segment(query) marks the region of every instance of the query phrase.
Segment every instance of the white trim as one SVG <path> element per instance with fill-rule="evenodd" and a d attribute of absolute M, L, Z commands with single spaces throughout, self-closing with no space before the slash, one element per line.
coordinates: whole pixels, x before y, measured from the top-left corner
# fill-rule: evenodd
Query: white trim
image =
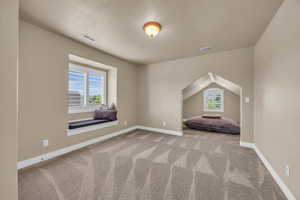
<path fill-rule="evenodd" d="M 69 60 L 75 62 L 91 66 L 102 69 L 107 70 L 113 70 L 116 68 L 114 67 L 100 63 L 101 62 L 94 61 L 89 59 L 74 55 L 75 54 L 69 54 Z"/>
<path fill-rule="evenodd" d="M 49 153 L 45 154 L 26 160 L 18 162 L 18 166 L 17 164 L 18 169 L 21 169 L 41 162 L 47 160 L 54 158 L 73 151 L 80 149 L 89 145 L 97 143 L 111 138 L 117 136 L 133 131 L 137 129 L 137 126 L 132 126 L 132 127 L 118 131 L 102 136 L 74 145 L 63 148 Z"/>
<path fill-rule="evenodd" d="M 91 117 L 89 118 L 82 118 L 74 120 L 70 120 L 67 122 L 76 122 L 86 120 L 90 120 L 95 119 Z"/>
<path fill-rule="evenodd" d="M 255 148 L 255 144 L 253 143 L 246 142 L 240 141 L 240 146 L 242 147 L 254 149 Z"/>
<path fill-rule="evenodd" d="M 99 124 L 83 127 L 82 128 L 70 129 L 67 130 L 67 135 L 70 136 L 77 135 L 83 133 L 97 130 L 109 127 L 114 126 L 119 124 L 119 121 L 113 121 L 111 122 L 107 122 Z"/>
<path fill-rule="evenodd" d="M 271 164 L 265 157 L 261 151 L 259 149 L 254 143 L 249 143 L 240 141 L 240 146 L 253 149 L 256 153 L 265 166 L 281 189 L 283 193 L 284 193 L 288 200 L 296 200 L 295 196 L 292 193 L 287 186 L 274 169 Z"/>
<path fill-rule="evenodd" d="M 107 92 L 108 92 L 107 89 L 108 84 L 107 80 L 108 80 L 107 76 L 108 72 L 107 71 L 104 75 L 104 81 L 103 79 L 104 88 L 102 89 L 104 89 L 103 93 L 104 91 L 102 103 L 103 104 L 107 105 L 108 104 L 108 100 L 107 95 L 108 97 Z"/>
<path fill-rule="evenodd" d="M 167 134 L 178 136 L 183 136 L 183 133 L 178 131 L 170 130 L 155 128 L 143 126 L 137 126 L 137 129 L 140 129 L 150 131 L 162 133 Z"/>
<path fill-rule="evenodd" d="M 210 79 L 212 83 L 215 83 L 216 82 L 214 77 L 213 73 L 209 72 L 208 74 Z"/>
<path fill-rule="evenodd" d="M 68 110 L 68 114 L 81 113 L 83 113 L 96 112 L 94 111 L 100 107 L 100 103 L 99 105 L 89 106 L 72 107 L 69 107 Z"/>
<path fill-rule="evenodd" d="M 99 68 L 99 69 L 92 68 L 93 66 L 86 65 L 81 63 L 75 62 L 75 63 L 71 61 L 69 63 L 69 70 L 70 68 L 84 73 L 92 73 L 96 74 L 103 75 L 105 76 L 107 72 L 103 69 Z"/>
<path fill-rule="evenodd" d="M 80 106 L 80 107 L 84 108 L 88 106 L 88 95 L 89 91 L 87 90 L 89 90 L 88 86 L 89 88 L 88 83 L 88 74 L 87 72 L 79 71 L 84 73 L 83 77 L 84 76 L 83 92 L 83 96 L 84 104 Z"/>
<path fill-rule="evenodd" d="M 283 192 L 287 198 L 289 200 L 296 200 L 295 196 L 292 193 L 284 182 L 276 172 L 270 163 L 265 157 L 262 153 L 255 144 L 254 147 L 254 149 L 258 156 L 264 164 L 265 166 L 268 170 Z"/>
<path fill-rule="evenodd" d="M 175 131 L 162 129 L 146 127 L 144 126 L 132 126 L 132 127 L 125 129 L 120 130 L 106 135 L 102 136 L 74 145 L 70 146 L 51 152 L 38 156 L 37 156 L 33 158 L 18 162 L 17 168 L 20 169 L 39 163 L 43 161 L 51 159 L 62 155 L 82 148 L 87 146 L 93 144 L 112 138 L 138 129 L 146 130 L 150 131 L 179 136 L 181 136 L 184 134 L 181 132 Z"/>
<path fill-rule="evenodd" d="M 196 94 L 200 91 L 207 87 L 212 83 L 210 79 L 203 80 L 201 79 L 199 80 L 198 80 L 190 86 L 186 87 L 188 88 L 183 89 L 182 96 L 183 94 L 183 100 L 185 100 Z"/>

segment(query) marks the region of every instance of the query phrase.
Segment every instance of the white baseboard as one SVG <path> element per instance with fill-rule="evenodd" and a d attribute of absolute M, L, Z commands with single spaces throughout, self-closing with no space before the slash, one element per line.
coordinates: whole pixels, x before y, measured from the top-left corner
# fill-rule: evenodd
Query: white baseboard
<path fill-rule="evenodd" d="M 289 200 L 296 200 L 295 196 L 292 193 L 284 182 L 276 172 L 269 161 L 268 161 L 256 145 L 254 145 L 254 149 L 257 154 L 263 163 L 279 186 L 287 198 Z"/>
<path fill-rule="evenodd" d="M 41 162 L 47 160 L 54 158 L 73 151 L 80 149 L 89 145 L 97 143 L 117 136 L 133 131 L 137 129 L 146 130 L 156 132 L 173 135 L 180 136 L 184 135 L 182 134 L 184 133 L 180 132 L 169 130 L 154 128 L 147 127 L 143 126 L 132 126 L 132 127 L 114 132 L 109 134 L 92 139 L 75 145 L 70 146 L 51 152 L 38 156 L 37 156 L 33 158 L 18 162 L 17 167 L 19 169 L 25 168 Z"/>
<path fill-rule="evenodd" d="M 47 160 L 54 158 L 73 151 L 80 149 L 89 145 L 93 144 L 112 138 L 138 129 L 156 132 L 173 135 L 177 136 L 181 136 L 184 134 L 181 132 L 170 130 L 162 129 L 143 126 L 132 126 L 132 127 L 114 132 L 106 135 L 102 136 L 74 145 L 63 148 L 52 152 L 35 157 L 30 159 L 18 162 L 17 169 L 21 169 L 41 162 Z M 253 143 L 244 142 L 240 141 L 240 146 L 248 148 L 254 149 L 257 154 L 274 179 L 288 199 L 289 200 L 296 200 L 295 196 L 292 193 L 280 177 L 276 172 L 269 162 L 264 156 L 257 146 Z"/>
<path fill-rule="evenodd" d="M 255 144 L 254 143 L 244 142 L 240 141 L 240 146 L 242 147 L 254 149 L 255 148 Z"/>
<path fill-rule="evenodd" d="M 80 149 L 89 145 L 97 143 L 114 137 L 133 131 L 137 129 L 137 126 L 132 126 L 132 127 L 118 131 L 96 138 L 74 145 L 63 148 L 49 153 L 45 154 L 26 160 L 18 162 L 17 168 L 20 169 L 39 163 L 43 161 L 51 159 L 62 155 L 76 150 Z"/>
<path fill-rule="evenodd" d="M 163 129 L 149 127 L 143 126 L 137 126 L 137 129 L 145 130 L 150 131 L 162 133 L 167 134 L 178 136 L 183 136 L 183 133 L 178 131 Z"/>
<path fill-rule="evenodd" d="M 281 178 L 280 177 L 274 169 L 271 164 L 265 157 L 263 154 L 255 144 L 253 143 L 244 142 L 240 141 L 240 146 L 253 149 L 256 153 L 265 166 L 268 170 L 274 179 L 281 189 L 283 193 L 284 193 L 288 200 L 296 200 L 295 196 L 292 193 Z"/>

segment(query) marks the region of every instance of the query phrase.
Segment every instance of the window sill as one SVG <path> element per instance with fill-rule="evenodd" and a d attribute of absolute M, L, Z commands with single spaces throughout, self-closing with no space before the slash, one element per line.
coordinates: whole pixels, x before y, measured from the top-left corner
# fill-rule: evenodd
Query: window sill
<path fill-rule="evenodd" d="M 89 107 L 72 108 L 69 108 L 68 112 L 69 114 L 82 113 L 94 112 L 98 107 L 99 106 L 91 106 Z"/>
<path fill-rule="evenodd" d="M 225 111 L 223 110 L 204 110 L 204 112 L 212 112 L 221 113 Z"/>
<path fill-rule="evenodd" d="M 67 135 L 70 136 L 77 135 L 87 132 L 98 130 L 105 128 L 106 128 L 118 125 L 119 123 L 119 121 L 114 121 L 110 122 L 107 122 L 100 124 L 93 125 L 80 128 L 72 129 L 68 129 L 67 131 Z"/>

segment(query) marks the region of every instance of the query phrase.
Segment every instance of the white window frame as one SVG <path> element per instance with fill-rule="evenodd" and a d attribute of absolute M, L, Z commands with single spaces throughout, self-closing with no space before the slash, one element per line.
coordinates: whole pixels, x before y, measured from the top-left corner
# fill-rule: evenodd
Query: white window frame
<path fill-rule="evenodd" d="M 84 105 L 82 106 L 76 106 L 72 107 L 68 105 L 68 113 L 77 113 L 92 112 L 99 107 L 100 103 L 99 105 L 88 104 L 89 90 L 89 82 L 87 76 L 88 73 L 100 74 L 103 75 L 104 79 L 104 91 L 103 100 L 102 104 L 107 104 L 107 71 L 100 69 L 94 69 L 88 66 L 78 64 L 70 62 L 69 64 L 69 68 L 67 69 L 72 69 L 80 71 L 85 73 L 84 84 Z M 69 81 L 68 84 L 69 86 Z"/>
<path fill-rule="evenodd" d="M 203 94 L 204 110 L 204 112 L 224 112 L 224 90 L 219 88 L 208 88 L 210 89 L 206 89 Z M 215 93 L 219 93 L 221 96 L 221 106 L 219 110 L 213 110 L 208 108 L 208 104 L 207 99 L 209 95 L 210 97 L 210 93 L 213 93 L 211 92 Z"/>

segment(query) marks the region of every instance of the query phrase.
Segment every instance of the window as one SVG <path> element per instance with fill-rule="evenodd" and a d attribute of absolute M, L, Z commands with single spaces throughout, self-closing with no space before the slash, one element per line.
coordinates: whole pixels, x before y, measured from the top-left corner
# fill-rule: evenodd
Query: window
<path fill-rule="evenodd" d="M 215 88 L 211 88 L 204 91 L 204 111 L 207 112 L 224 112 L 224 91 L 221 89 Z"/>
<path fill-rule="evenodd" d="M 68 74 L 69 78 L 68 79 L 69 83 L 68 96 L 69 112 L 86 112 L 93 111 L 97 105 L 102 104 L 106 104 L 106 82 L 107 72 L 103 70 L 99 70 L 88 67 L 83 66 L 76 64 L 70 63 L 69 68 Z"/>

